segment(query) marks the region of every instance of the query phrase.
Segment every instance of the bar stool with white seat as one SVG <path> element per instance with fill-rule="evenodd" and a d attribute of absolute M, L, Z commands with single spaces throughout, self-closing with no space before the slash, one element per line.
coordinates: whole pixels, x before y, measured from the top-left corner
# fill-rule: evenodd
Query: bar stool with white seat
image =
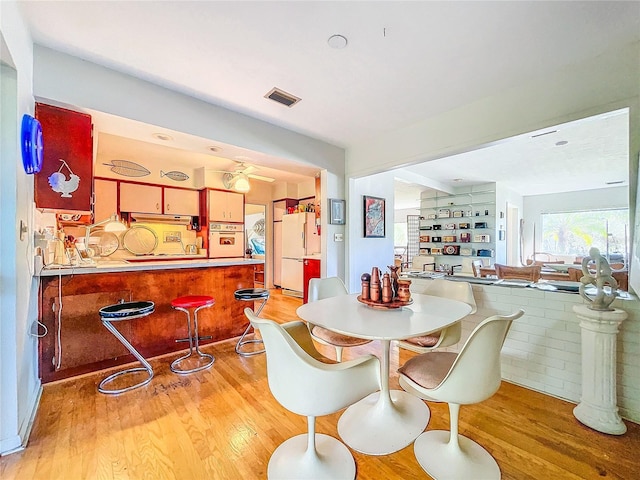
<path fill-rule="evenodd" d="M 214 363 L 215 359 L 212 355 L 203 353 L 199 348 L 198 321 L 198 313 L 200 309 L 212 307 L 215 303 L 215 298 L 208 296 L 200 296 L 190 295 L 188 296 L 178 297 L 171 302 L 171 306 L 176 310 L 184 312 L 187 316 L 187 320 L 189 349 L 188 353 L 174 360 L 171 364 L 170 368 L 174 373 L 183 374 L 187 374 L 199 371 L 208 368 Z M 192 368 L 181 368 L 180 364 L 186 360 L 196 357 L 198 362 L 205 361 L 202 364 Z M 191 315 L 189 309 L 193 309 L 193 332 L 191 324 Z"/>
<path fill-rule="evenodd" d="M 143 386 L 150 382 L 154 375 L 152 367 L 145 359 L 115 327 L 112 323 L 127 320 L 131 320 L 146 317 L 155 311 L 155 304 L 150 301 L 142 301 L 140 302 L 124 302 L 104 307 L 99 310 L 99 314 L 103 324 L 127 349 L 142 365 L 142 367 L 129 368 L 110 375 L 102 380 L 98 387 L 98 392 L 105 394 L 118 394 Z M 133 385 L 117 389 L 107 388 L 108 384 L 120 376 L 138 372 L 147 372 L 147 376 L 141 381 Z"/>
<path fill-rule="evenodd" d="M 234 291 L 234 296 L 236 300 L 256 302 L 260 300 L 262 301 L 258 308 L 254 313 L 257 318 L 260 314 L 270 296 L 269 290 L 258 288 L 247 288 Z M 245 340 L 245 337 L 253 327 L 250 322 L 249 324 L 239 339 L 236 345 L 235 350 L 238 355 L 245 356 L 251 356 L 265 352 L 264 348 L 257 350 L 249 351 L 243 350 L 243 346 L 250 344 L 261 344 L 263 343 L 262 339 L 257 338 Z"/>

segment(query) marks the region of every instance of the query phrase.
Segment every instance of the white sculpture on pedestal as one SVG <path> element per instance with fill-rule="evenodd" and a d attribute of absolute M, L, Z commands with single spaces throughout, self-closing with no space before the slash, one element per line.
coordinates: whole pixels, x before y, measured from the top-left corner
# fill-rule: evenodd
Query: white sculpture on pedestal
<path fill-rule="evenodd" d="M 582 389 L 581 402 L 573 409 L 574 416 L 582 423 L 600 432 L 611 434 L 620 435 L 626 432 L 626 426 L 622 421 L 618 413 L 616 387 L 616 342 L 619 324 L 628 317 L 625 311 L 610 306 L 617 296 L 617 282 L 611 275 L 611 269 L 606 259 L 601 256 L 598 248 L 591 248 L 589 252 L 590 256 L 582 260 L 583 275 L 579 289 L 580 295 L 588 301 L 588 305 L 577 305 L 572 307 L 580 320 L 582 347 Z M 585 286 L 594 284 L 597 292 L 593 298 L 585 294 Z M 589 273 L 588 266 L 592 260 L 595 264 L 595 276 Z M 604 289 L 608 286 L 609 293 Z"/>
<path fill-rule="evenodd" d="M 618 285 L 616 280 L 612 275 L 612 270 L 607 260 L 602 256 L 597 248 L 593 247 L 589 250 L 589 257 L 583 258 L 581 266 L 582 268 L 583 276 L 580 281 L 579 294 L 590 303 L 588 308 L 599 311 L 610 311 L 614 310 L 610 306 L 617 296 L 617 289 Z M 593 298 L 585 293 L 585 287 L 593 284 L 596 288 L 596 294 Z M 595 262 L 595 277 L 589 271 L 589 263 Z M 607 293 L 605 288 L 608 284 L 611 290 Z"/>

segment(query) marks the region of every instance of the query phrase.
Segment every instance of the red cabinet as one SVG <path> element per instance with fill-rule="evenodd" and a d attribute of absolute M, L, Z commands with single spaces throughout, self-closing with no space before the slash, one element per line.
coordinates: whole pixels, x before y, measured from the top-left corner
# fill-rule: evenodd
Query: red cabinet
<path fill-rule="evenodd" d="M 303 303 L 308 303 L 308 286 L 310 278 L 320 278 L 320 259 L 304 259 L 303 264 L 303 289 Z"/>
<path fill-rule="evenodd" d="M 34 176 L 34 197 L 37 208 L 54 210 L 91 212 L 93 172 L 93 149 L 91 117 L 86 114 L 36 102 L 35 115 L 42 125 L 43 139 L 43 161 L 42 170 Z"/>

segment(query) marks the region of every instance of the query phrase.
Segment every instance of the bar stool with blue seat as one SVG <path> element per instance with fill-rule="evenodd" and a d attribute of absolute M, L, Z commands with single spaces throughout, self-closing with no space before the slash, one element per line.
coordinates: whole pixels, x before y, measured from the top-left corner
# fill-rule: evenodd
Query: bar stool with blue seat
<path fill-rule="evenodd" d="M 258 308 L 254 313 L 256 317 L 259 317 L 260 313 L 266 304 L 270 294 L 267 289 L 257 288 L 238 289 L 233 293 L 236 300 L 256 302 L 260 300 L 262 301 Z M 258 350 L 250 351 L 243 350 L 243 346 L 250 344 L 263 344 L 262 340 L 257 338 L 245 340 L 245 337 L 252 328 L 251 322 L 249 324 L 238 341 L 235 348 L 236 353 L 242 356 L 250 356 L 266 352 L 264 348 Z"/>
<path fill-rule="evenodd" d="M 183 374 L 187 374 L 203 370 L 210 367 L 214 363 L 215 359 L 212 355 L 203 353 L 199 348 L 199 342 L 200 338 L 198 334 L 198 313 L 201 309 L 212 307 L 215 303 L 215 298 L 208 296 L 189 295 L 176 298 L 171 302 L 171 306 L 176 310 L 184 312 L 187 316 L 188 338 L 186 339 L 189 343 L 189 353 L 176 359 L 171 363 L 170 368 L 174 373 Z M 198 362 L 204 361 L 204 363 L 192 368 L 181 368 L 180 364 L 186 360 L 193 358 L 197 358 Z M 193 309 L 193 331 L 192 328 L 191 315 L 189 309 Z"/>
<path fill-rule="evenodd" d="M 116 322 L 141 318 L 149 315 L 155 311 L 155 304 L 150 301 L 141 301 L 139 302 L 124 302 L 104 307 L 99 310 L 99 314 L 103 324 L 127 349 L 142 365 L 142 367 L 129 368 L 110 375 L 102 380 L 97 388 L 99 392 L 105 394 L 118 394 L 143 386 L 150 382 L 154 375 L 152 367 L 146 360 L 115 327 L 112 322 Z M 108 384 L 120 376 L 138 372 L 146 372 L 147 376 L 141 381 L 133 385 L 117 389 L 107 387 Z"/>

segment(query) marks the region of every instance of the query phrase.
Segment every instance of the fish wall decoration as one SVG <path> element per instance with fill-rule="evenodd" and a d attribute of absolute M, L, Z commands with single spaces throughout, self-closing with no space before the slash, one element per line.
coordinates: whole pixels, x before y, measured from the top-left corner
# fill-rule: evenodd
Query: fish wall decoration
<path fill-rule="evenodd" d="M 175 171 L 165 172 L 161 170 L 160 173 L 160 177 L 161 179 L 164 175 L 165 176 L 175 181 L 185 181 L 190 178 L 189 177 L 188 175 L 184 173 L 179 171 Z"/>
<path fill-rule="evenodd" d="M 140 177 L 149 175 L 151 172 L 143 166 L 131 161 L 125 160 L 114 159 L 109 163 L 103 163 L 103 165 L 111 167 L 111 171 L 117 174 L 122 176 L 133 177 Z"/>

